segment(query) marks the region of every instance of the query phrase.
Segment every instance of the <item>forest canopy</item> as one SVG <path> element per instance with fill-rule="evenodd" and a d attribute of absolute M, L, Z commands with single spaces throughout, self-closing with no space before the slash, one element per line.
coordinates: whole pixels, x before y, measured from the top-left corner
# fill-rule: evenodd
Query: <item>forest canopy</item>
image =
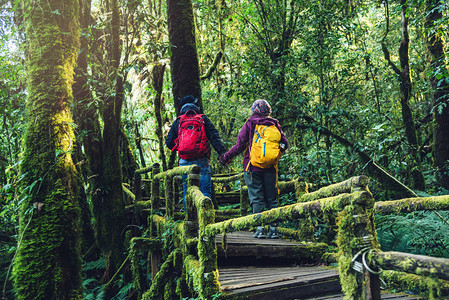
<path fill-rule="evenodd" d="M 199 98 L 202 110 L 215 125 L 228 150 L 234 144 L 241 127 L 251 114 L 251 104 L 258 99 L 266 99 L 273 109 L 272 117 L 278 119 L 291 146 L 279 162 L 279 180 L 301 179 L 322 187 L 360 174 L 370 177 L 370 189 L 377 201 L 449 193 L 449 79 L 448 58 L 449 8 L 446 0 L 345 1 L 271 0 L 128 0 L 54 0 L 38 1 L 0 0 L 0 178 L 1 182 L 0 277 L 5 299 L 27 299 L 27 293 L 39 294 L 62 284 L 68 291 L 52 291 L 93 299 L 100 295 L 116 299 L 132 294 L 133 284 L 126 275 L 117 276 L 126 257 L 123 231 L 132 226 L 140 234 L 139 225 L 125 215 L 125 207 L 131 203 L 122 188 L 133 184 L 135 170 L 159 163 L 164 171 L 177 165 L 176 153 L 165 147 L 164 141 L 172 123 L 179 113 L 180 97 L 191 94 Z M 378 218 L 376 225 L 382 245 L 390 250 L 449 257 L 449 238 L 441 233 L 448 229 L 449 213 L 424 213 Z M 218 163 L 217 154 L 213 152 L 210 160 L 213 174 L 242 172 L 241 159 L 223 167 Z M 69 266 L 76 274 L 66 279 L 63 271 Z M 47 286 L 36 283 L 36 278 L 48 278 Z M 61 271 L 60 277 L 54 278 L 53 268 Z M 63 257 L 70 252 L 69 262 Z M 27 286 L 40 286 L 30 291 Z"/>

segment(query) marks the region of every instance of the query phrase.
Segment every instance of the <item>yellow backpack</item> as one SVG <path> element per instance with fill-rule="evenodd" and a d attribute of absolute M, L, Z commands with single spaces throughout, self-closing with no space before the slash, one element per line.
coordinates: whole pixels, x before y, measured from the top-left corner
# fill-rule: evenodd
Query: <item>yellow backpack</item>
<path fill-rule="evenodd" d="M 265 169 L 273 166 L 277 167 L 277 164 L 282 154 L 279 144 L 281 139 L 281 133 L 275 125 L 266 126 L 268 125 L 256 125 L 252 142 L 250 148 L 250 163 L 247 165 L 246 170 L 250 169 L 249 168 L 249 164 L 252 164 L 254 166 Z"/>

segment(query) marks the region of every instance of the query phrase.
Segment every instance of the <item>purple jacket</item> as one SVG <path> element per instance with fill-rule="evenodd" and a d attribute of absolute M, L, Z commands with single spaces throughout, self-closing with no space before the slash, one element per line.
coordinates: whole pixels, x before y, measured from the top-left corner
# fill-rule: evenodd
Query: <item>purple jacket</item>
<path fill-rule="evenodd" d="M 285 149 L 289 148 L 288 147 L 288 141 L 284 134 L 278 121 L 272 117 L 264 116 L 257 114 L 253 114 L 242 127 L 239 133 L 236 144 L 224 155 L 229 160 L 236 156 L 248 148 L 248 146 L 252 143 L 255 127 L 257 124 L 264 125 L 275 125 L 279 130 L 281 134 L 281 143 L 285 144 Z M 254 172 L 260 172 L 265 171 L 274 172 L 276 171 L 274 167 L 267 169 L 263 169 L 250 165 L 249 171 Z M 249 162 L 249 151 L 245 151 L 243 162 L 243 166 L 245 170 Z"/>

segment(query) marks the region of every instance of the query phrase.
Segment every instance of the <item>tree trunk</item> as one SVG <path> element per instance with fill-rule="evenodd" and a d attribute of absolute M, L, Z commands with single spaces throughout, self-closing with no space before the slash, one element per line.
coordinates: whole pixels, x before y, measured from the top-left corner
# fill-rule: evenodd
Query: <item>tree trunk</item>
<path fill-rule="evenodd" d="M 34 8 L 31 14 L 24 15 L 27 26 L 26 35 L 28 43 L 27 62 L 27 120 L 24 138 L 24 153 L 21 168 L 23 188 L 20 217 L 20 232 L 17 255 L 15 259 L 13 273 L 15 289 L 17 299 L 83 299 L 80 251 L 80 209 L 78 203 L 79 188 L 76 171 L 71 155 L 74 139 L 70 106 L 72 99 L 73 70 L 79 48 L 78 1 L 62 0 L 24 1 L 25 9 Z"/>
<path fill-rule="evenodd" d="M 141 143 L 142 138 L 140 133 L 139 128 L 137 123 L 133 124 L 135 125 L 136 145 L 137 148 L 139 153 L 140 162 L 140 166 L 141 168 L 145 168 L 146 166 L 143 149 Z"/>
<path fill-rule="evenodd" d="M 167 4 L 168 24 L 169 38 L 171 46 L 171 58 L 170 62 L 173 88 L 172 88 L 174 100 L 174 104 L 177 115 L 179 115 L 180 109 L 180 100 L 183 96 L 192 95 L 199 99 L 200 111 L 203 111 L 198 60 L 197 53 L 194 26 L 193 12 L 191 0 L 168 0 Z"/>
<path fill-rule="evenodd" d="M 421 161 L 418 150 L 419 148 L 417 137 L 416 128 L 414 123 L 412 111 L 409 103 L 411 96 L 411 90 L 412 86 L 410 74 L 409 57 L 409 42 L 407 9 L 409 9 L 405 0 L 401 0 L 401 16 L 402 20 L 401 27 L 401 43 L 399 49 L 399 55 L 401 70 L 391 61 L 389 52 L 383 40 L 382 43 L 382 47 L 385 58 L 393 70 L 400 78 L 401 103 L 402 113 L 402 117 L 405 128 L 405 136 L 409 145 L 410 153 L 411 158 L 409 162 L 411 166 L 411 173 L 413 180 L 413 187 L 418 190 L 424 190 L 425 186 L 424 177 L 420 165 Z"/>
<path fill-rule="evenodd" d="M 93 213 L 95 220 L 95 230 L 98 246 L 106 259 L 107 267 L 102 281 L 108 281 L 118 269 L 123 261 L 123 243 L 121 233 L 126 223 L 124 212 L 125 205 L 122 194 L 122 181 L 123 181 L 120 152 L 121 129 L 120 118 L 123 99 L 123 80 L 119 73 L 120 51 L 119 29 L 119 12 L 116 0 L 111 4 L 112 10 L 110 32 L 112 46 L 111 52 L 104 51 L 103 55 L 111 57 L 111 67 L 116 78 L 115 96 L 109 96 L 103 105 L 102 116 L 104 126 L 102 133 L 97 108 L 93 101 L 89 88 L 87 70 L 88 64 L 87 57 L 89 46 L 84 36 L 81 40 L 82 46 L 78 61 L 77 78 L 74 88 L 77 101 L 75 106 L 77 123 L 81 132 L 87 161 L 89 184 L 89 193 L 91 198 Z M 83 1 L 83 11 L 80 18 L 83 29 L 87 31 L 90 24 L 90 0 Z"/>
<path fill-rule="evenodd" d="M 120 153 L 120 145 L 121 129 L 120 124 L 121 112 L 124 94 L 123 79 L 119 71 L 121 53 L 120 36 L 120 16 L 118 2 L 115 0 L 111 2 L 112 13 L 111 16 L 111 57 L 112 59 L 111 64 L 115 79 L 115 95 L 110 95 L 106 100 L 104 104 L 103 117 L 104 124 L 102 145 L 103 153 L 103 174 L 104 188 L 102 192 L 103 196 L 98 203 L 93 203 L 94 209 L 94 214 L 97 224 L 97 236 L 99 244 L 102 249 L 107 261 L 107 267 L 103 282 L 109 281 L 114 274 L 118 270 L 124 259 L 123 254 L 123 243 L 122 230 L 126 224 L 125 215 L 125 205 L 123 199 L 122 180 L 123 182 Z"/>
<path fill-rule="evenodd" d="M 440 1 L 434 0 L 428 0 L 427 4 L 426 23 L 426 27 L 429 31 L 429 35 L 427 41 L 427 47 L 429 58 L 430 66 L 434 71 L 431 72 L 430 80 L 433 90 L 435 129 L 435 145 L 434 149 L 436 165 L 439 173 L 438 180 L 442 187 L 449 190 L 449 118 L 449 85 L 447 80 L 444 80 L 444 76 L 438 79 L 438 74 L 449 74 L 445 62 L 444 42 L 442 38 L 433 27 L 435 22 L 442 19 L 442 13 L 437 7 Z"/>
<path fill-rule="evenodd" d="M 123 126 L 121 126 L 120 133 L 120 148 L 121 158 L 122 178 L 122 182 L 126 183 L 133 184 L 135 174 L 135 170 L 139 169 L 139 167 L 136 160 Z"/>
<path fill-rule="evenodd" d="M 83 144 L 86 154 L 88 149 L 97 147 L 91 134 L 87 134 L 87 132 L 95 132 L 95 128 L 99 131 L 99 126 L 92 126 L 94 112 L 89 110 L 87 103 L 92 98 L 88 87 L 87 68 L 87 60 L 88 42 L 85 34 L 80 34 L 80 43 L 81 47 L 78 55 L 77 66 L 75 69 L 75 81 L 73 85 L 74 106 L 73 113 L 74 122 L 79 128 L 78 132 L 85 133 L 84 135 L 78 135 L 76 141 L 77 145 L 78 161 L 84 174 L 88 176 L 92 175 L 90 171 L 93 168 L 88 159 L 85 163 L 81 163 L 84 159 L 83 154 L 81 149 Z M 88 254 L 88 257 L 84 257 L 85 259 L 94 258 L 95 253 L 92 249 L 99 250 L 96 244 L 96 240 L 93 228 L 91 224 L 92 214 L 87 199 L 87 193 L 81 188 L 80 203 L 83 226 L 82 233 L 82 252 L 84 255 Z M 91 0 L 79 1 L 80 7 L 79 19 L 82 32 L 87 32 L 91 22 L 90 14 L 91 8 Z M 91 183 L 91 189 L 96 190 L 96 185 Z"/>
<path fill-rule="evenodd" d="M 161 103 L 163 83 L 163 78 L 165 71 L 165 64 L 156 64 L 153 68 L 152 75 L 153 80 L 152 83 L 153 87 L 156 91 L 156 96 L 154 102 L 155 114 L 157 122 L 156 133 L 158 137 L 159 145 L 159 153 L 160 153 L 159 157 L 163 167 L 163 171 L 167 171 L 167 165 L 165 153 L 164 148 L 165 150 L 162 128 L 163 127 L 161 113 Z"/>

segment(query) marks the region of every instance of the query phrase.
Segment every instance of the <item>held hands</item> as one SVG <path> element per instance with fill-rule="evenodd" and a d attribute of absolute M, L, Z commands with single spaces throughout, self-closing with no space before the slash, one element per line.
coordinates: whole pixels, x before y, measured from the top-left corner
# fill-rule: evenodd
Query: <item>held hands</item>
<path fill-rule="evenodd" d="M 282 153 L 285 151 L 286 145 L 283 143 L 279 143 L 279 146 Z"/>
<path fill-rule="evenodd" d="M 223 166 L 226 166 L 230 161 L 229 155 L 226 153 L 222 153 L 224 154 L 221 154 L 218 158 L 219 163 Z"/>

